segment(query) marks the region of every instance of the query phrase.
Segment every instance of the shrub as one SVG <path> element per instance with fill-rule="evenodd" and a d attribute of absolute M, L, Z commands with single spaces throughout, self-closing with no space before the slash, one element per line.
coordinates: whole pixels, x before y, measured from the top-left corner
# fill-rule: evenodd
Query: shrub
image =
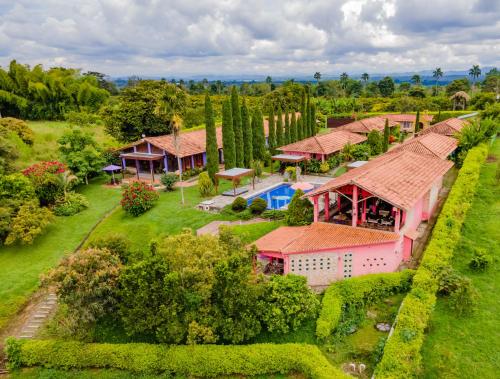
<path fill-rule="evenodd" d="M 260 214 L 266 210 L 267 206 L 267 202 L 263 199 L 259 197 L 257 197 L 253 199 L 249 207 L 252 213 L 256 214 Z"/>
<path fill-rule="evenodd" d="M 315 159 L 311 159 L 305 163 L 307 172 L 314 173 L 319 173 L 321 161 Z"/>
<path fill-rule="evenodd" d="M 206 197 L 211 195 L 213 193 L 214 187 L 212 182 L 207 172 L 203 172 L 199 175 L 198 180 L 198 186 L 199 192 L 202 197 Z"/>
<path fill-rule="evenodd" d="M 180 346 L 153 345 L 140 343 L 118 344 L 89 344 L 51 340 L 21 340 L 9 339 L 7 343 L 8 360 L 17 364 L 15 367 L 26 367 L 41 366 L 68 370 L 73 369 L 111 368 L 129 371 L 138 374 L 164 374 L 177 377 L 221 377 L 238 375 L 249 376 L 258 376 L 272 374 L 284 374 L 292 372 L 302 372 L 306 377 L 314 379 L 346 379 L 351 377 L 329 363 L 318 347 L 304 344 L 265 344 L 243 345 L 202 345 Z"/>
<path fill-rule="evenodd" d="M 137 181 L 129 185 L 124 187 L 121 203 L 123 210 L 136 217 L 144 213 L 153 207 L 159 197 L 159 196 L 151 186 L 142 182 Z"/>
<path fill-rule="evenodd" d="M 261 161 L 260 160 L 256 160 L 252 162 L 252 168 L 254 171 L 254 175 L 259 178 L 262 177 L 263 171 L 263 165 Z"/>
<path fill-rule="evenodd" d="M 366 275 L 336 282 L 329 286 L 324 295 L 322 302 L 321 312 L 316 324 L 316 336 L 321 339 L 328 337 L 336 328 L 341 318 L 344 305 L 348 304 L 352 307 L 362 307 L 367 304 L 370 304 L 381 298 L 395 293 L 404 292 L 409 289 L 414 272 L 410 270 L 406 270 L 401 272 Z"/>
<path fill-rule="evenodd" d="M 89 243 L 89 247 L 96 249 L 106 249 L 117 255 L 120 259 L 122 263 L 129 263 L 131 256 L 131 241 L 123 235 L 119 234 L 110 234 L 105 237 L 101 237 L 93 240 Z"/>
<path fill-rule="evenodd" d="M 331 155 L 327 160 L 328 164 L 330 168 L 334 168 L 338 166 L 342 163 L 342 160 L 340 155 Z"/>
<path fill-rule="evenodd" d="M 81 194 L 73 192 L 68 192 L 66 195 L 56 200 L 54 208 L 54 214 L 58 216 L 69 216 L 74 215 L 78 213 L 87 208 L 89 204 L 86 198 Z"/>
<path fill-rule="evenodd" d="M 23 142 L 28 145 L 33 145 L 34 141 L 34 134 L 32 130 L 25 121 L 18 119 L 10 117 L 0 118 L 0 128 L 4 128 L 9 131 L 11 131 L 18 135 Z"/>
<path fill-rule="evenodd" d="M 267 219 L 276 220 L 283 220 L 286 216 L 287 212 L 283 210 L 279 210 L 269 209 L 270 210 L 266 210 L 262 213 L 262 217 Z"/>
<path fill-rule="evenodd" d="M 330 169 L 329 163 L 325 161 L 320 164 L 320 172 L 323 173 L 327 173 Z"/>
<path fill-rule="evenodd" d="M 70 125 L 74 125 L 83 127 L 87 127 L 92 126 L 99 123 L 99 118 L 97 114 L 85 112 L 81 112 L 71 111 L 66 114 L 66 119 Z"/>
<path fill-rule="evenodd" d="M 480 168 L 487 155 L 487 146 L 483 144 L 470 150 L 446 201 L 436 223 L 430 240 L 427 246 L 420 266 L 414 278 L 412 288 L 402 303 L 394 332 L 386 344 L 381 362 L 376 368 L 375 372 L 376 378 L 404 378 L 411 377 L 420 370 L 421 357 L 420 350 L 423 343 L 425 330 L 427 326 L 436 301 L 436 292 L 438 288 L 438 279 L 443 271 L 450 263 L 454 252 L 460 240 L 462 225 L 475 193 L 480 173 Z M 413 338 L 407 338 L 410 332 Z"/>
<path fill-rule="evenodd" d="M 246 209 L 247 207 L 247 200 L 246 200 L 242 197 L 236 197 L 232 203 L 231 205 L 231 209 L 234 211 L 240 212 Z"/>
<path fill-rule="evenodd" d="M 53 220 L 53 215 L 51 211 L 46 208 L 40 207 L 39 206 L 36 201 L 29 201 L 21 206 L 18 212 L 12 221 L 11 229 L 5 241 L 6 246 L 18 242 L 24 244 L 32 244 L 34 240 L 38 235 L 42 234 L 44 230 Z"/>
<path fill-rule="evenodd" d="M 295 181 L 297 179 L 296 172 L 296 168 L 291 166 L 287 166 L 289 167 L 286 167 L 285 172 L 290 180 Z"/>
<path fill-rule="evenodd" d="M 298 225 L 306 225 L 310 224 L 313 220 L 313 206 L 310 201 L 306 198 L 302 198 L 304 192 L 300 189 L 295 192 L 289 205 L 287 214 L 286 219 L 286 223 L 291 226 Z"/>
<path fill-rule="evenodd" d="M 451 294 L 449 300 L 449 304 L 451 308 L 455 311 L 457 315 L 461 316 L 470 314 L 474 312 L 476 308 L 478 299 L 478 294 L 475 288 L 473 287 L 472 282 L 469 278 L 465 277 L 464 276 L 460 284 Z"/>
<path fill-rule="evenodd" d="M 66 167 L 63 163 L 56 161 L 46 161 L 32 165 L 21 172 L 31 180 L 36 194 L 42 205 L 50 205 L 54 203 L 58 197 L 60 197 L 63 192 L 63 183 L 60 179 L 60 175 L 66 171 Z"/>
<path fill-rule="evenodd" d="M 374 129 L 374 130 L 370 131 L 370 132 L 367 137 L 367 143 L 369 146 L 371 151 L 371 155 L 377 155 L 381 153 L 382 151 L 382 141 L 383 137 L 382 137 L 381 133 Z"/>
<path fill-rule="evenodd" d="M 485 249 L 477 248 L 474 251 L 474 255 L 469 263 L 469 267 L 474 270 L 479 271 L 483 271 L 487 269 L 492 263 L 493 262 L 493 258 Z"/>
<path fill-rule="evenodd" d="M 165 191 L 173 191 L 175 188 L 175 184 L 179 179 L 178 175 L 177 175 L 173 173 L 163 173 L 160 178 L 161 183 L 165 186 Z"/>

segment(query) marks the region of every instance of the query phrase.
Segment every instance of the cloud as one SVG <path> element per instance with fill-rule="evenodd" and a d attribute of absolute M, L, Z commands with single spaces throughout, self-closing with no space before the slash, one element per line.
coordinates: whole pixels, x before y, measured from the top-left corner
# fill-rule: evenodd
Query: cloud
<path fill-rule="evenodd" d="M 177 77 L 191 75 L 251 74 L 292 76 L 320 71 L 325 75 L 343 72 L 408 72 L 440 66 L 445 70 L 463 69 L 475 64 L 498 67 L 500 58 L 500 3 L 489 0 L 433 0 L 432 5 L 418 0 L 195 0 L 46 0 L 40 3 L 30 0 L 0 1 L 0 65 L 5 66 L 13 59 L 33 65 L 41 62 L 44 66 L 65 65 L 100 71 L 112 75 L 160 75 L 166 77 Z"/>

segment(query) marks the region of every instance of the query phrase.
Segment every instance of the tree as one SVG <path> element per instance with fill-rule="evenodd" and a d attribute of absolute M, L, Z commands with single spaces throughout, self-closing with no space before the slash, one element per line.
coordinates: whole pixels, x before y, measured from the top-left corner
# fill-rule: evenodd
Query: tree
<path fill-rule="evenodd" d="M 366 86 L 366 85 L 369 80 L 369 78 L 370 78 L 368 73 L 363 73 L 361 76 L 361 78 L 365 86 Z"/>
<path fill-rule="evenodd" d="M 249 168 L 251 167 L 251 164 L 254 158 L 253 155 L 253 141 L 252 126 L 250 122 L 250 117 L 248 108 L 246 102 L 244 97 L 241 109 L 241 114 L 242 130 L 244 143 L 243 148 L 244 146 L 244 167 Z"/>
<path fill-rule="evenodd" d="M 216 130 L 213 113 L 212 105 L 210 97 L 207 92 L 205 99 L 205 114 L 206 136 L 206 166 L 208 174 L 213 183 L 217 182 L 216 181 L 215 175 L 219 169 L 219 157 L 217 141 L 216 136 Z"/>
<path fill-rule="evenodd" d="M 371 131 L 370 132 L 367 137 L 367 143 L 370 147 L 371 153 L 373 155 L 377 155 L 381 153 L 382 151 L 382 137 L 380 133 L 376 130 L 375 129 Z"/>
<path fill-rule="evenodd" d="M 268 120 L 269 129 L 268 132 L 268 144 L 269 150 L 273 155 L 276 147 L 276 139 L 275 124 L 275 120 L 274 109 L 271 105 Z"/>
<path fill-rule="evenodd" d="M 310 96 L 308 87 L 305 88 L 307 88 L 306 93 L 306 117 L 304 121 L 305 123 L 306 137 L 309 137 L 313 135 L 313 132 L 311 127 L 312 123 L 311 118 Z"/>
<path fill-rule="evenodd" d="M 308 137 L 308 133 L 307 129 L 308 125 L 307 124 L 307 118 L 306 97 L 306 90 L 304 87 L 301 94 L 301 126 L 301 134 L 302 138 L 301 139 L 307 138 Z"/>
<path fill-rule="evenodd" d="M 155 136 L 167 134 L 172 132 L 172 123 L 174 115 L 184 115 L 187 98 L 187 94 L 180 88 L 175 85 L 166 82 L 156 81 L 140 81 L 137 85 L 123 89 L 117 98 L 115 105 L 104 107 L 101 112 L 105 125 L 106 131 L 120 141 L 127 142 L 138 140 L 144 135 L 149 136 Z"/>
<path fill-rule="evenodd" d="M 311 130 L 311 134 L 312 136 L 316 135 L 317 131 L 316 122 L 316 107 L 314 103 L 311 103 L 310 106 L 309 114 L 310 116 L 310 125 L 309 129 Z"/>
<path fill-rule="evenodd" d="M 420 75 L 416 74 L 415 74 L 411 77 L 411 81 L 414 85 L 418 85 L 417 86 L 421 84 L 421 79 Z"/>
<path fill-rule="evenodd" d="M 314 80 L 315 78 L 318 83 L 319 83 L 319 82 L 321 78 L 321 73 L 319 72 L 315 72 L 314 76 Z"/>
<path fill-rule="evenodd" d="M 42 234 L 45 228 L 52 222 L 54 217 L 52 213 L 48 208 L 40 207 L 36 200 L 26 202 L 20 206 L 19 210 L 12 220 L 11 229 L 5 240 L 5 245 L 10 245 L 19 242 L 23 244 L 32 244 L 34 240 L 38 235 Z"/>
<path fill-rule="evenodd" d="M 439 79 L 443 77 L 443 72 L 440 67 L 437 67 L 433 72 L 433 78 L 435 79 L 435 83 L 436 91 L 438 85 Z"/>
<path fill-rule="evenodd" d="M 284 115 L 285 119 L 284 126 L 284 144 L 289 144 L 291 141 L 290 120 L 290 116 L 288 110 L 289 109 L 285 109 L 285 113 Z"/>
<path fill-rule="evenodd" d="M 19 156 L 20 155 L 17 147 L 6 129 L 0 128 L 0 174 L 8 174 L 16 171 L 15 163 Z"/>
<path fill-rule="evenodd" d="M 291 226 L 302 225 L 306 225 L 310 224 L 313 220 L 313 206 L 309 200 L 302 197 L 305 193 L 300 189 L 295 192 L 289 205 L 287 214 L 285 218 L 286 223 Z"/>
<path fill-rule="evenodd" d="M 90 133 L 85 133 L 78 129 L 74 129 L 63 134 L 63 136 L 58 140 L 59 148 L 63 160 L 71 171 L 81 180 L 88 184 L 88 178 L 100 173 L 105 162 L 102 153 L 94 139 Z"/>
<path fill-rule="evenodd" d="M 290 142 L 292 142 L 292 143 L 297 141 L 297 127 L 296 112 L 293 110 L 292 109 L 290 128 Z"/>
<path fill-rule="evenodd" d="M 259 107 L 254 109 L 252 119 L 251 121 L 252 125 L 252 137 L 253 159 L 256 160 L 264 160 L 266 155 L 265 136 L 262 113 Z"/>
<path fill-rule="evenodd" d="M 394 81 L 391 77 L 387 76 L 385 77 L 379 81 L 378 86 L 380 92 L 383 97 L 390 97 L 394 93 L 395 87 Z"/>
<path fill-rule="evenodd" d="M 470 83 L 468 79 L 467 78 L 464 78 L 460 79 L 456 79 L 449 83 L 446 87 L 446 92 L 448 96 L 452 96 L 454 94 L 461 91 L 466 92 L 470 91 Z"/>
<path fill-rule="evenodd" d="M 222 109 L 222 134 L 223 144 L 224 164 L 226 170 L 232 168 L 236 167 L 235 144 L 235 139 L 233 129 L 233 123 L 232 116 L 231 103 L 229 99 L 228 99 L 223 102 Z"/>
<path fill-rule="evenodd" d="M 471 69 L 469 71 L 469 76 L 471 76 L 473 80 L 473 87 L 475 87 L 477 78 L 479 78 L 481 75 L 481 70 L 479 66 L 480 65 L 473 65 Z"/>
<path fill-rule="evenodd" d="M 299 141 L 305 138 L 304 135 L 304 130 L 302 117 L 299 114 L 297 121 L 297 140 Z"/>
<path fill-rule="evenodd" d="M 420 131 L 420 112 L 421 111 L 417 110 L 415 122 L 414 132 L 417 133 Z"/>
<path fill-rule="evenodd" d="M 236 167 L 244 167 L 244 153 L 246 150 L 244 146 L 246 142 L 243 137 L 242 126 L 241 114 L 239 102 L 238 92 L 236 86 L 233 86 L 231 90 L 231 108 L 232 112 L 233 128 L 235 144 L 235 163 Z"/>
<path fill-rule="evenodd" d="M 105 316 L 114 314 L 117 310 L 118 296 L 118 282 L 120 273 L 123 267 L 118 255 L 106 248 L 90 248 L 81 250 L 64 258 L 57 268 L 53 269 L 43 280 L 46 284 L 55 285 L 59 303 L 67 305 L 67 321 L 66 326 L 72 334 L 76 332 L 88 333 L 90 327 L 99 319 Z"/>
<path fill-rule="evenodd" d="M 382 149 L 384 153 L 388 151 L 389 143 L 390 131 L 389 126 L 389 122 L 387 118 L 385 122 L 383 137 L 382 148 Z"/>
<path fill-rule="evenodd" d="M 283 146 L 284 142 L 283 129 L 283 118 L 281 106 L 278 106 L 277 116 L 276 127 L 276 142 L 278 147 L 279 147 Z"/>
<path fill-rule="evenodd" d="M 198 178 L 198 188 L 199 192 L 202 197 L 207 197 L 211 195 L 213 193 L 214 187 L 213 183 L 209 176 L 207 172 L 201 172 Z"/>
<path fill-rule="evenodd" d="M 341 86 L 344 90 L 346 88 L 347 82 L 349 78 L 348 74 L 345 72 L 343 72 L 340 76 L 340 80 Z"/>

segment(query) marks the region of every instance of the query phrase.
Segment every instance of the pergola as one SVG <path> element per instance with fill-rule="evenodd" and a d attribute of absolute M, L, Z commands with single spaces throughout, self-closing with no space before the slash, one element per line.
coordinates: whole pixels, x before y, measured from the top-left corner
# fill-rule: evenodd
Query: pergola
<path fill-rule="evenodd" d="M 229 180 L 233 183 L 233 195 L 236 196 L 236 190 L 237 184 L 242 177 L 248 176 L 252 176 L 252 186 L 255 190 L 254 170 L 245 168 L 232 168 L 227 170 L 216 173 L 214 177 Z"/>
<path fill-rule="evenodd" d="M 279 154 L 271 157 L 273 161 L 278 161 L 286 163 L 294 163 L 296 167 L 300 162 L 308 160 L 306 156 L 299 155 L 285 154 Z M 271 172 L 272 170 L 272 164 L 271 166 Z"/>
<path fill-rule="evenodd" d="M 138 161 L 142 160 L 143 161 L 149 161 L 150 169 L 153 183 L 154 181 L 154 176 L 153 161 L 163 159 L 163 155 L 161 154 L 148 153 L 136 152 L 129 153 L 124 153 L 120 154 L 120 157 L 126 159 L 131 159 L 135 160 L 136 165 L 136 169 L 137 179 L 139 179 L 139 165 Z M 125 171 L 126 167 L 124 165 L 123 170 Z"/>

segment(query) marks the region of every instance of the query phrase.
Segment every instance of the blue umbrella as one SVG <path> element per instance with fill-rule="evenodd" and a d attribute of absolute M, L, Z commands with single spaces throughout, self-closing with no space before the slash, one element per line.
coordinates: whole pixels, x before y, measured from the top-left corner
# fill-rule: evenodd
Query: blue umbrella
<path fill-rule="evenodd" d="M 117 184 L 115 182 L 114 172 L 117 171 L 121 170 L 122 168 L 119 166 L 111 164 L 112 165 L 107 166 L 102 169 L 102 171 L 109 172 L 111 172 L 113 180 L 113 184 Z"/>

